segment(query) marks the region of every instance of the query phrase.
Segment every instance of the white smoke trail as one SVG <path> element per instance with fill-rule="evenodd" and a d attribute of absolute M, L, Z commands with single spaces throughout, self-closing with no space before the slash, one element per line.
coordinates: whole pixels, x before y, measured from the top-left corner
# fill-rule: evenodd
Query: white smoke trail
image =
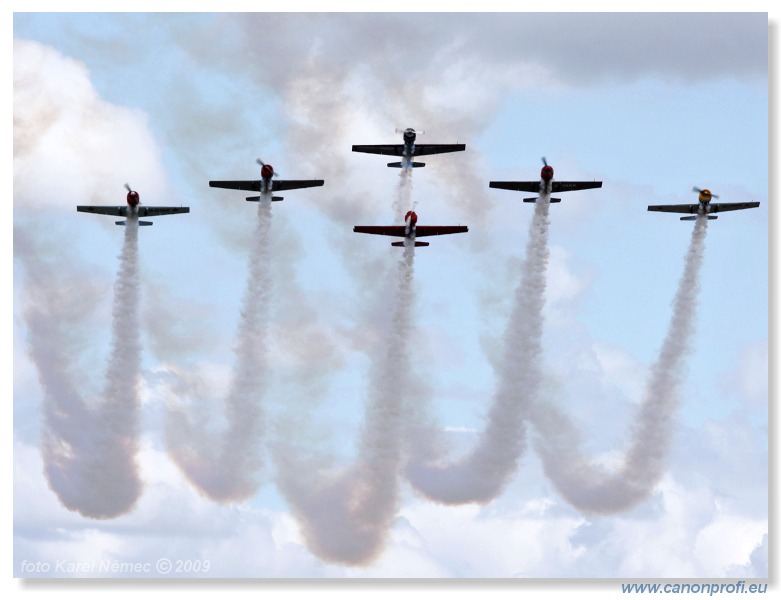
<path fill-rule="evenodd" d="M 441 456 L 443 452 L 434 441 L 430 431 L 427 436 L 418 429 L 410 440 L 411 458 L 407 467 L 407 476 L 414 487 L 432 500 L 447 504 L 457 504 L 470 502 L 487 503 L 497 496 L 515 470 L 526 445 L 523 422 L 541 384 L 541 342 L 548 256 L 549 198 L 542 195 L 537 203 L 530 227 L 520 282 L 516 292 L 515 302 L 506 332 L 503 362 L 500 366 L 498 387 L 487 417 L 487 422 L 476 448 L 468 456 L 456 463 L 448 465 Z"/>
<path fill-rule="evenodd" d="M 268 329 L 269 305 L 272 284 L 270 242 L 271 218 L 271 199 L 263 196 L 259 202 L 256 228 L 248 263 L 248 279 L 242 305 L 235 353 L 236 362 L 230 388 L 225 401 L 225 416 L 227 426 L 219 441 L 204 431 L 204 423 L 190 417 L 181 406 L 170 410 L 166 433 L 169 452 L 173 459 L 188 478 L 202 493 L 219 502 L 232 502 L 246 499 L 255 494 L 262 465 L 260 440 L 263 430 L 263 418 L 262 401 L 267 373 L 267 357 L 266 338 Z"/>
<path fill-rule="evenodd" d="M 274 450 L 278 483 L 301 525 L 306 542 L 311 551 L 324 560 L 353 565 L 367 565 L 382 551 L 391 522 L 398 510 L 404 401 L 409 387 L 408 374 L 411 368 L 408 346 L 412 331 L 411 311 L 413 305 L 414 247 L 407 247 L 397 266 L 397 291 L 396 304 L 386 345 L 373 356 L 368 406 L 358 447 L 358 462 L 339 475 L 322 473 L 328 468 L 313 461 L 307 464 L 295 457 L 290 444 L 280 442 Z"/>
<path fill-rule="evenodd" d="M 413 206 L 411 200 L 412 189 L 413 185 L 412 175 L 414 168 L 403 168 L 400 170 L 395 197 L 392 206 L 396 223 L 403 223 L 406 212 L 412 210 Z"/>
<path fill-rule="evenodd" d="M 116 282 L 112 317 L 113 343 L 107 371 L 103 402 L 93 408 L 83 401 L 75 386 L 67 330 L 70 325 L 67 292 L 57 286 L 59 276 L 29 247 L 23 257 L 33 293 L 40 296 L 24 314 L 29 329 L 30 351 L 45 393 L 42 451 L 47 481 L 64 506 L 87 517 L 101 519 L 117 517 L 131 510 L 142 492 L 137 466 L 139 403 L 138 393 L 140 361 L 139 316 L 138 226 L 136 221 L 128 218 Z"/>
<path fill-rule="evenodd" d="M 658 360 L 652 368 L 644 399 L 634 420 L 632 440 L 621 467 L 613 474 L 608 473 L 583 456 L 579 434 L 567 416 L 552 406 L 541 402 L 534 409 L 531 417 L 539 436 L 536 446 L 542 459 L 546 474 L 569 502 L 582 511 L 607 514 L 629 509 L 648 496 L 662 476 L 673 430 L 673 420 L 679 405 L 678 388 L 682 378 L 683 361 L 690 348 L 690 342 L 694 329 L 700 271 L 703 260 L 708 219 L 697 218 L 685 260 L 685 267 L 673 303 L 672 317 Z"/>

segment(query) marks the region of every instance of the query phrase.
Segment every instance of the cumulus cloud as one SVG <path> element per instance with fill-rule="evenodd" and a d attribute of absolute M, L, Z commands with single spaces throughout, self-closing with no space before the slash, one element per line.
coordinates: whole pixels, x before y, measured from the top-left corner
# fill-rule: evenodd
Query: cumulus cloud
<path fill-rule="evenodd" d="M 111 204 L 124 202 L 123 183 L 137 181 L 165 197 L 167 188 L 156 145 L 143 113 L 109 103 L 101 99 L 89 79 L 89 73 L 83 63 L 64 56 L 52 48 L 33 41 L 14 39 L 14 212 L 49 210 L 73 212 L 75 204 Z"/>
<path fill-rule="evenodd" d="M 746 404 L 748 409 L 764 409 L 767 405 L 769 396 L 768 379 L 769 374 L 768 351 L 768 340 L 762 340 L 752 344 L 743 350 L 733 371 L 725 376 L 727 389 L 736 397 Z"/>

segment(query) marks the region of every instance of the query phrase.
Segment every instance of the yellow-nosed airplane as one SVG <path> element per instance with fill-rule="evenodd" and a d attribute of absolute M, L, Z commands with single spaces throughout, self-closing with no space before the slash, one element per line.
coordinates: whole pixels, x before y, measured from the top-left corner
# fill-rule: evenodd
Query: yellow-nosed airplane
<path fill-rule="evenodd" d="M 692 216 L 681 217 L 681 220 L 695 220 L 700 216 L 704 216 L 708 219 L 714 219 L 718 218 L 713 213 L 746 209 L 759 207 L 760 203 L 756 202 L 722 203 L 711 203 L 711 198 L 719 198 L 709 190 L 693 187 L 692 190 L 699 193 L 699 202 L 695 204 L 669 205 L 651 205 L 647 207 L 649 211 L 684 213 L 690 213 Z"/>

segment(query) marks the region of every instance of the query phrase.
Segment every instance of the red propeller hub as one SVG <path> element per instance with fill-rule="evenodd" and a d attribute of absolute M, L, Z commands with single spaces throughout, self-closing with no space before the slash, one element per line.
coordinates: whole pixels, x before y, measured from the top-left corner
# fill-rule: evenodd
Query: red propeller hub
<path fill-rule="evenodd" d="M 545 182 L 549 182 L 553 178 L 554 170 L 551 166 L 545 165 L 541 170 L 541 177 Z"/>
<path fill-rule="evenodd" d="M 261 176 L 266 179 L 270 178 L 274 175 L 274 171 L 273 167 L 269 164 L 264 164 L 261 168 Z"/>
<path fill-rule="evenodd" d="M 129 191 L 127 195 L 127 204 L 131 206 L 137 206 L 139 203 L 139 196 L 138 192 L 134 191 Z"/>

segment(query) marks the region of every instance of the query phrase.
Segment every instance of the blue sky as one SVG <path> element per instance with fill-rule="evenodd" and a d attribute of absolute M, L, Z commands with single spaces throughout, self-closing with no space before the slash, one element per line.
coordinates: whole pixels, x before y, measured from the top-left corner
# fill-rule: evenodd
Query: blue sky
<path fill-rule="evenodd" d="M 20 560 L 111 556 L 121 560 L 157 559 L 156 546 L 214 564 L 210 577 L 758 577 L 767 576 L 768 352 L 768 110 L 767 25 L 765 15 L 409 14 L 216 14 L 18 13 L 14 16 L 14 227 L 57 249 L 58 277 L 86 283 L 84 312 L 73 322 L 74 365 L 86 395 L 101 388 L 109 344 L 112 294 L 122 236 L 110 218 L 75 213 L 74 204 L 123 204 L 127 180 L 149 205 L 189 205 L 190 215 L 160 218 L 140 232 L 142 332 L 141 468 L 146 489 L 134 510 L 114 520 L 96 521 L 64 509 L 43 478 L 40 445 L 44 397 L 28 350 L 25 311 L 38 293 L 17 243 L 14 276 L 14 574 L 20 577 Z M 256 179 L 256 156 L 272 163 L 284 179 L 324 178 L 325 187 L 293 191 L 272 206 L 271 255 L 254 257 L 269 264 L 273 288 L 269 310 L 269 385 L 264 400 L 270 423 L 296 421 L 302 447 L 342 468 L 356 459 L 370 381 L 371 351 L 387 343 L 389 271 L 397 257 L 386 239 L 352 234 L 355 224 L 391 224 L 399 174 L 380 157 L 350 152 L 351 144 L 396 143 L 395 127 L 424 129 L 419 142 L 466 143 L 466 152 L 432 157 L 412 175 L 411 199 L 423 224 L 468 224 L 469 234 L 438 239 L 415 255 L 414 334 L 408 340 L 415 373 L 425 384 L 428 407 L 456 456 L 475 445 L 496 385 L 496 367 L 534 208 L 512 192 L 487 188 L 490 180 L 537 180 L 544 154 L 561 180 L 601 179 L 603 189 L 565 194 L 550 210 L 550 252 L 543 335 L 545 386 L 579 429 L 588 449 L 610 465 L 630 438 L 629 424 L 664 338 L 692 227 L 673 215 L 647 213 L 647 204 L 695 202 L 692 186 L 707 187 L 727 201 L 761 201 L 760 209 L 725 214 L 709 225 L 695 324 L 665 474 L 647 498 L 631 510 L 598 518 L 567 503 L 547 478 L 531 443 L 504 492 L 487 505 L 446 506 L 429 501 L 401 482 L 399 510 L 379 557 L 361 568 L 326 561 L 307 545 L 294 512 L 276 483 L 270 451 L 255 495 L 228 506 L 199 495 L 167 454 L 165 429 L 177 382 L 199 377 L 213 400 L 210 419 L 220 423 L 220 403 L 232 366 L 255 209 L 238 193 L 208 188 L 209 179 Z"/>

